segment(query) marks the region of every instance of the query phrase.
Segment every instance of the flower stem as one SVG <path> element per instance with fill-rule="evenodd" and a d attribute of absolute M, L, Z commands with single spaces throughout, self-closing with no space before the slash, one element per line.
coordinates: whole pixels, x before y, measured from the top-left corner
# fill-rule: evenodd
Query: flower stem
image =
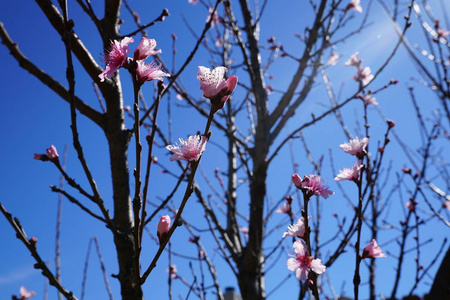
<path fill-rule="evenodd" d="M 365 167 L 361 168 L 361 173 L 360 178 L 357 183 L 358 189 L 358 201 L 357 216 L 358 220 L 357 229 L 357 241 L 355 247 L 355 253 L 356 251 L 355 260 L 355 271 L 353 280 L 354 288 L 354 300 L 358 300 L 359 289 L 359 285 L 361 281 L 360 276 L 360 272 L 359 274 L 360 268 L 361 256 L 359 255 L 360 249 L 361 230 L 363 217 L 362 214 L 362 201 L 363 203 L 362 194 L 362 174 Z"/>

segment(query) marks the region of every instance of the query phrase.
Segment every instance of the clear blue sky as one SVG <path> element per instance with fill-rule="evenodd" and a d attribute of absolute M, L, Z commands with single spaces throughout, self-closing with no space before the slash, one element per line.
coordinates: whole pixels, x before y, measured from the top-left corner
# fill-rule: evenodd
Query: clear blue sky
<path fill-rule="evenodd" d="M 67 166 L 68 171 L 82 186 L 86 182 L 71 144 L 70 117 L 68 105 L 19 66 L 1 44 L 0 88 L 4 112 L 0 130 L 2 144 L 0 154 L 3 159 L 0 185 L 2 196 L 0 200 L 11 213 L 19 218 L 29 236 L 37 236 L 39 253 L 54 269 L 54 249 L 57 195 L 51 192 L 48 186 L 59 182 L 59 174 L 51 164 L 33 160 L 33 153 L 42 153 L 53 143 L 62 154 L 65 143 L 70 145 Z M 3 3 L 0 20 L 24 54 L 38 66 L 65 84 L 65 57 L 61 40 L 33 1 L 18 0 Z M 98 236 L 108 274 L 118 273 L 112 236 L 102 224 L 89 218 L 68 201 L 64 201 L 62 228 L 62 276 L 64 285 L 79 297 L 85 257 L 90 236 Z M 420 77 L 402 47 L 392 62 L 371 87 L 377 90 L 391 79 L 400 79 L 400 83 L 376 96 L 383 113 L 397 123 L 396 130 L 413 148 L 418 148 L 420 141 L 406 86 L 412 84 L 424 106 L 424 114 L 429 115 L 430 109 L 437 106 L 435 95 L 426 88 L 411 81 L 411 77 Z M 357 83 L 352 80 L 354 68 L 344 67 L 344 61 L 357 50 L 366 65 L 376 70 L 391 52 L 397 38 L 390 23 L 378 4 L 373 3 L 370 18 L 372 24 L 360 34 L 337 46 L 336 51 L 342 56 L 337 65 L 327 69 L 336 91 L 342 90 L 341 101 L 357 89 Z M 146 23 L 157 17 L 163 8 L 168 8 L 171 14 L 166 21 L 148 29 L 149 37 L 157 39 L 164 61 L 171 62 L 171 33 L 178 35 L 176 67 L 180 66 L 193 47 L 195 41 L 182 20 L 183 15 L 198 34 L 207 18 L 207 10 L 200 3 L 194 7 L 186 1 L 139 1 L 131 2 L 139 11 L 142 23 Z M 323 202 L 323 242 L 334 236 L 335 222 L 331 215 L 335 211 L 341 216 L 350 214 L 348 205 L 333 180 L 328 153 L 332 150 L 336 169 L 350 167 L 353 161 L 337 147 L 347 140 L 333 116 L 304 132 L 315 159 L 324 155 L 324 176 L 336 194 Z M 37 299 L 43 298 L 44 278 L 32 267 L 34 262 L 4 218 L 0 216 L 0 300 L 18 293 L 21 284 L 38 293 Z M 291 53 L 300 45 L 292 35 L 302 32 L 305 24 L 310 24 L 312 15 L 307 1 L 287 1 L 284 5 L 269 0 L 261 26 L 261 45 L 272 35 Z M 84 118 L 79 117 L 80 137 L 93 173 L 107 205 L 112 210 L 107 148 L 103 133 Z M 289 147 L 285 147 L 271 166 L 268 182 L 268 199 L 276 201 L 282 197 L 290 183 L 292 172 Z M 99 63 L 102 51 L 100 40 L 93 25 L 74 1 L 69 1 L 70 16 L 75 20 L 75 30 Z M 170 100 L 173 114 L 173 138 L 186 136 L 204 128 L 204 120 L 193 111 L 181 106 L 173 94 Z M 378 260 L 378 292 L 389 295 L 392 287 L 396 248 L 394 243 L 386 244 L 393 236 L 392 231 L 380 233 L 379 243 L 388 253 L 388 258 Z M 320 76 L 313 91 L 284 131 L 284 135 L 310 118 L 311 112 L 318 116 L 329 103 Z M 351 296 L 354 254 L 350 251 L 326 271 L 338 294 L 342 289 Z M 150 299 L 167 299 L 167 255 L 164 255 L 143 289 Z M 422 234 L 422 239 L 433 238 L 423 249 L 422 258 L 425 266 L 433 259 L 444 236 L 448 236 L 448 228 L 433 220 Z M 107 299 L 96 256 L 92 251 L 89 270 L 86 299 Z M 198 82 L 195 78 L 198 65 L 210 66 L 209 55 L 202 49 L 181 77 L 190 94 L 201 97 Z M 76 94 L 96 109 L 100 109 L 89 79 L 76 62 Z M 271 82 L 276 90 L 283 90 L 293 73 L 293 63 L 287 58 L 279 60 L 269 72 L 274 78 Z M 206 174 L 212 179 L 215 166 L 225 170 L 222 150 L 210 143 L 201 162 Z M 173 185 L 173 179 L 155 167 L 153 172 L 151 197 L 156 201 L 156 196 L 165 197 Z M 285 240 L 285 255 L 267 275 L 266 284 L 269 293 L 289 272 L 284 265 L 292 245 Z M 357 136 L 362 120 L 361 102 L 356 102 L 345 109 L 344 117 L 351 132 Z M 196 257 L 196 247 L 187 243 L 188 233 L 183 229 L 177 231 L 173 239 L 173 251 Z M 285 216 L 275 215 L 268 225 L 269 230 L 279 226 L 266 242 L 267 249 L 276 245 L 289 221 Z M 382 140 L 385 126 L 374 109 L 370 109 L 372 151 L 377 148 L 376 141 Z M 222 288 L 237 285 L 231 273 L 220 257 L 210 252 L 216 263 Z M 388 146 L 387 155 L 397 173 L 403 165 L 410 166 L 397 144 L 393 142 Z M 414 251 L 408 255 L 399 296 L 408 292 L 414 276 Z M 299 287 L 292 275 L 272 299 L 295 299 Z M 293 148 L 301 174 L 307 174 L 313 169 L 306 159 L 300 142 L 294 141 Z M 393 196 L 388 218 L 401 220 L 404 199 Z M 194 223 L 204 215 L 193 197 L 184 214 Z M 143 266 L 147 266 L 157 248 L 152 240 L 148 239 L 144 244 Z M 131 105 L 132 97 L 128 74 L 121 72 L 125 104 Z M 192 282 L 192 277 L 186 261 L 173 256 L 181 276 Z M 248 190 L 243 184 L 239 190 L 241 210 L 248 212 Z M 170 170 L 179 172 L 173 164 L 169 164 L 167 150 L 157 148 L 156 154 Z M 124 34 L 134 30 L 133 22 L 124 8 L 122 14 L 125 21 L 121 29 Z M 410 39 L 425 45 L 415 19 Z M 188 289 L 178 281 L 174 281 L 174 295 L 186 295 Z M 167 129 L 167 103 L 163 103 L 159 124 Z M 354 18 L 348 25 L 348 31 L 359 25 L 363 16 L 353 11 Z M 116 300 L 120 296 L 118 281 L 109 277 Z M 220 132 L 213 128 L 212 141 L 219 144 L 224 140 Z M 357 195 L 352 183 L 346 182 L 341 185 L 351 195 Z M 421 295 L 429 289 L 427 277 L 417 289 Z M 197 176 L 205 195 L 211 193 L 198 172 Z M 153 90 L 151 84 L 147 84 L 143 91 L 150 100 Z M 280 94 L 272 93 L 269 105 L 274 108 Z M 201 240 L 212 249 L 212 239 L 205 235 Z M 55 288 L 49 287 L 49 299 L 56 299 Z M 249 83 L 246 75 L 240 71 L 240 82 Z M 367 229 L 362 243 L 370 241 Z M 153 222 L 148 228 L 155 234 L 156 226 Z M 361 287 L 363 299 L 366 294 L 366 285 Z M 243 91 L 237 90 L 236 97 L 243 96 Z M 239 121 L 247 128 L 243 115 Z M 367 10 L 367 1 L 363 0 L 362 7 Z M 392 173 L 389 188 L 395 182 Z M 104 11 L 100 7 L 94 7 L 100 14 Z M 137 36 L 131 50 L 139 43 Z M 363 266 L 363 283 L 367 272 Z M 438 9 L 437 1 L 429 2 Z M 436 265 L 429 274 L 436 273 Z M 328 255 L 325 248 L 322 259 Z M 435 9 L 438 16 L 443 10 Z M 241 219 L 241 226 L 248 225 Z"/>

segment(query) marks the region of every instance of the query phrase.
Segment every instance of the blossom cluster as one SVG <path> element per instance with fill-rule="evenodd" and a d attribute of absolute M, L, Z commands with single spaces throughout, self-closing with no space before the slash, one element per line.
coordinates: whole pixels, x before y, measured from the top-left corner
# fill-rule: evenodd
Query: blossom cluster
<path fill-rule="evenodd" d="M 154 80 L 163 80 L 163 77 L 170 77 L 170 74 L 163 72 L 158 64 L 154 62 L 147 64 L 143 61 L 151 56 L 161 53 L 163 51 L 155 49 L 157 44 L 155 40 L 144 37 L 142 38 L 140 43 L 135 50 L 132 58 L 128 57 L 129 49 L 129 44 L 135 41 L 132 37 L 126 37 L 119 41 L 115 40 L 111 42 L 110 50 L 104 55 L 104 61 L 106 65 L 105 69 L 99 76 L 101 83 L 107 78 L 111 79 L 119 68 L 128 68 L 135 67 L 136 79 L 141 85 L 147 81 Z"/>
<path fill-rule="evenodd" d="M 366 86 L 374 79 L 374 75 L 370 73 L 372 72 L 370 67 L 361 67 L 362 61 L 359 57 L 359 52 L 355 52 L 345 63 L 346 66 L 355 66 L 357 69 L 357 73 L 353 78 L 355 81 L 360 82 L 362 86 Z M 378 105 L 375 98 L 374 98 L 370 93 L 360 97 L 364 102 L 367 105 L 371 104 Z"/>
<path fill-rule="evenodd" d="M 304 218 L 302 217 L 294 224 L 288 226 L 288 230 L 284 233 L 282 237 L 290 236 L 300 238 L 293 243 L 294 255 L 287 260 L 287 267 L 290 271 L 294 271 L 298 280 L 305 280 L 308 278 L 309 270 L 311 270 L 317 274 L 321 274 L 325 272 L 326 266 L 322 265 L 321 259 L 316 259 L 308 253 L 308 249 L 306 244 L 303 240 L 305 236 L 307 229 Z M 310 215 L 308 221 L 311 217 Z"/>
<path fill-rule="evenodd" d="M 211 71 L 210 69 L 200 65 L 198 68 L 197 78 L 200 82 L 200 88 L 203 92 L 203 97 L 210 99 L 211 103 L 211 112 L 214 113 L 223 107 L 236 87 L 238 79 L 236 76 L 232 76 L 225 80 L 224 76 L 226 68 L 222 66 L 217 67 Z M 171 161 L 180 160 L 185 160 L 189 162 L 194 162 L 199 160 L 205 148 L 207 140 L 208 140 L 206 136 L 192 135 L 186 140 L 179 138 L 180 145 L 169 145 L 165 148 L 173 153 L 170 159 Z"/>
<path fill-rule="evenodd" d="M 292 271 L 294 271 L 298 280 L 306 280 L 310 270 L 318 274 L 325 272 L 326 266 L 323 265 L 320 259 L 316 259 L 308 253 L 308 248 L 304 240 L 306 237 L 308 229 L 307 222 L 312 218 L 309 215 L 307 221 L 302 217 L 298 219 L 296 224 L 292 224 L 287 227 L 287 231 L 283 233 L 282 237 L 291 236 L 298 239 L 293 244 L 294 253 L 293 257 L 287 260 L 287 268 Z M 331 195 L 334 194 L 324 183 L 320 176 L 311 174 L 308 176 L 305 175 L 303 179 L 297 174 L 292 174 L 292 181 L 296 187 L 304 192 L 304 196 L 309 198 L 315 195 L 319 195 L 326 199 Z M 292 198 L 286 197 L 287 201 L 284 206 L 280 207 L 277 212 L 284 212 L 290 215 L 292 214 L 291 209 Z"/>
<path fill-rule="evenodd" d="M 340 147 L 344 152 L 357 157 L 358 159 L 353 165 L 351 169 L 347 168 L 340 170 L 340 173 L 333 180 L 338 181 L 348 180 L 353 182 L 358 183 L 360 179 L 360 172 L 363 166 L 362 160 L 367 153 L 367 147 L 369 140 L 367 137 L 360 139 L 357 137 L 351 140 L 347 143 L 341 144 Z"/>

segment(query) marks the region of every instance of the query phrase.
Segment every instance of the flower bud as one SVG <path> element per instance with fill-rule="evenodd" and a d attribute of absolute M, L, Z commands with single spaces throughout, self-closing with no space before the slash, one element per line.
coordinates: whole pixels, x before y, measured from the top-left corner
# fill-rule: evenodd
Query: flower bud
<path fill-rule="evenodd" d="M 53 145 L 52 145 L 47 149 L 46 150 L 47 155 L 50 160 L 57 160 L 59 157 L 58 153 L 55 146 Z"/>
<path fill-rule="evenodd" d="M 160 243 L 165 239 L 165 237 L 169 231 L 170 229 L 170 225 L 171 221 L 170 216 L 166 215 L 161 217 L 160 220 L 157 225 L 157 235 L 159 239 Z"/>

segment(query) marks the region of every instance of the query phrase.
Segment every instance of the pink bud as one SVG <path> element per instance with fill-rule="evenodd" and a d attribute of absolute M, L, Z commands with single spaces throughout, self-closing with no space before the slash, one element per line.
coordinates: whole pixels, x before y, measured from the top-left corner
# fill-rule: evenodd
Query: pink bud
<path fill-rule="evenodd" d="M 386 257 L 386 256 L 382 251 L 382 250 L 378 245 L 375 239 L 373 239 L 371 243 L 364 248 L 362 258 L 371 258 Z"/>
<path fill-rule="evenodd" d="M 57 152 L 56 147 L 53 145 L 51 145 L 50 148 L 46 149 L 46 151 L 47 155 L 50 160 L 56 160 L 60 157 L 59 156 Z"/>
<path fill-rule="evenodd" d="M 33 237 L 29 239 L 30 244 L 35 245 L 38 241 L 39 240 L 35 237 Z"/>
<path fill-rule="evenodd" d="M 226 82 L 226 84 L 218 94 L 218 98 L 220 99 L 220 103 L 217 103 L 214 101 L 211 103 L 217 105 L 218 110 L 219 109 L 223 108 L 230 95 L 231 95 L 236 87 L 238 81 L 238 77 L 236 76 L 231 76 Z"/>
<path fill-rule="evenodd" d="M 396 123 L 395 122 L 391 120 L 387 120 L 387 125 L 388 123 L 389 128 L 391 128 L 395 127 Z"/>
<path fill-rule="evenodd" d="M 301 187 L 302 189 L 302 181 L 301 177 L 297 174 L 293 174 L 291 178 L 292 180 L 292 181 L 296 187 L 300 189 Z"/>
<path fill-rule="evenodd" d="M 159 239 L 160 243 L 162 242 L 169 231 L 170 227 L 171 220 L 170 216 L 166 215 L 161 217 L 159 222 L 157 225 L 157 235 Z"/>
<path fill-rule="evenodd" d="M 411 170 L 412 169 L 408 168 L 405 167 L 401 169 L 403 173 L 407 174 L 411 174 Z"/>

